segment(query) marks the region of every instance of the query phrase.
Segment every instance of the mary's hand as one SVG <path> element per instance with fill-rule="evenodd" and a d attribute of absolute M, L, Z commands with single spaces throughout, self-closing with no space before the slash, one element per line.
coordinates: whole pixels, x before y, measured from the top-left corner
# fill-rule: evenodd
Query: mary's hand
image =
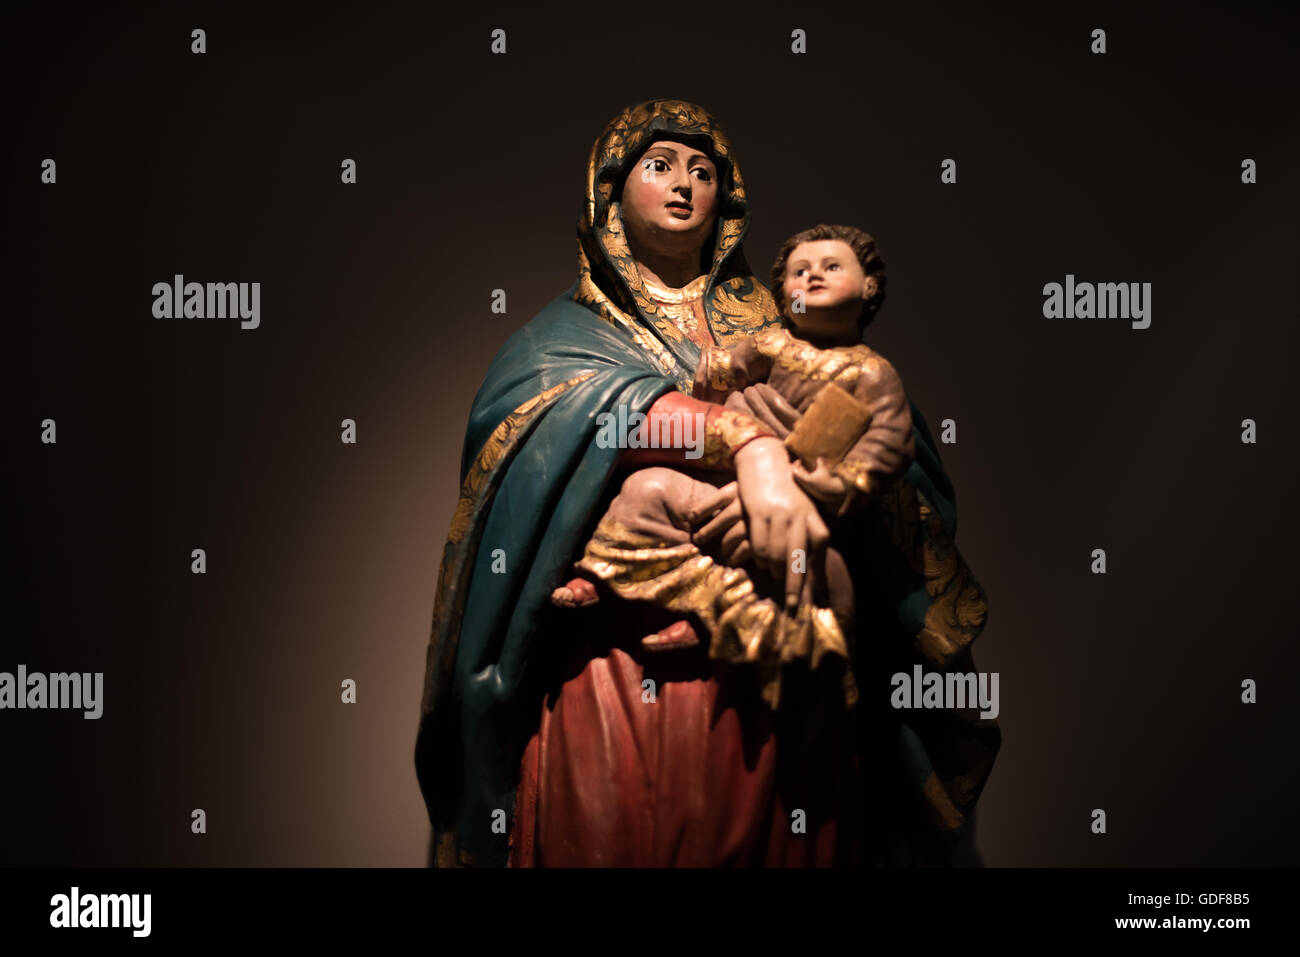
<path fill-rule="evenodd" d="M 782 440 L 763 436 L 748 442 L 735 455 L 738 492 L 748 520 L 747 527 L 754 563 L 766 569 L 776 582 L 784 581 L 787 607 L 797 606 L 808 582 L 805 569 L 814 567 L 813 557 L 821 554 L 830 539 L 829 530 L 811 499 L 796 485 L 787 451 Z"/>

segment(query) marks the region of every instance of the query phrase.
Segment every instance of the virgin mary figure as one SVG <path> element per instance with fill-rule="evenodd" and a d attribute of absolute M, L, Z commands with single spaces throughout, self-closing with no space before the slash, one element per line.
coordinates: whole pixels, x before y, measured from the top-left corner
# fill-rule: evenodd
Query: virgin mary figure
<path fill-rule="evenodd" d="M 798 416 L 763 384 L 751 386 L 750 416 L 690 396 L 701 347 L 728 344 L 780 321 L 771 294 L 753 275 L 742 250 L 751 215 L 738 160 L 726 136 L 705 109 L 679 100 L 656 100 L 629 107 L 608 124 L 589 152 L 576 281 L 508 339 L 492 362 L 472 406 L 461 459 L 461 487 L 440 567 L 415 759 L 432 826 L 430 864 L 440 866 L 724 866 L 946 865 L 967 827 L 1001 741 L 997 724 L 969 710 L 896 708 L 890 676 L 974 671 L 970 647 L 986 622 L 985 596 L 955 548 L 955 497 L 924 419 L 911 403 L 916 456 L 906 473 L 864 512 L 844 519 L 830 531 L 852 577 L 856 606 L 851 667 L 861 695 L 853 708 L 821 708 L 826 686 L 808 684 L 774 713 L 746 668 L 715 660 L 690 641 L 692 624 L 645 603 L 617 599 L 574 611 L 551 603 L 618 490 L 651 467 L 687 470 L 718 487 L 710 508 L 734 515 L 717 547 L 719 562 L 776 560 L 805 543 L 820 521 L 816 505 L 795 485 L 782 440 Z M 697 413 L 706 424 L 704 450 L 621 448 L 596 440 L 602 420 L 636 414 Z M 813 726 L 799 719 L 813 711 L 830 716 Z"/>

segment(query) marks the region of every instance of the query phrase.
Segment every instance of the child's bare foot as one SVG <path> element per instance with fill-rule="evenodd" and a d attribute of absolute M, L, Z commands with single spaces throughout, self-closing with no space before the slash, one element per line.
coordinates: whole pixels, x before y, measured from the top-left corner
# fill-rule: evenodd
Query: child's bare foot
<path fill-rule="evenodd" d="M 645 637 L 641 640 L 642 646 L 648 650 L 660 651 L 691 647 L 699 644 L 699 639 L 697 633 L 689 622 L 685 620 L 675 622 L 656 633 Z"/>
<path fill-rule="evenodd" d="M 581 578 L 574 578 L 564 585 L 557 588 L 552 593 L 551 600 L 553 604 L 564 607 L 584 607 L 597 603 L 599 598 L 593 583 Z"/>

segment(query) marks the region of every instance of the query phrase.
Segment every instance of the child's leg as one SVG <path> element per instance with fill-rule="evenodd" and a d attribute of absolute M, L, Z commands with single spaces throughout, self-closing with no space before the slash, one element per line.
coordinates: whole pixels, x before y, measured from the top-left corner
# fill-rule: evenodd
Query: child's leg
<path fill-rule="evenodd" d="M 585 578 L 575 577 L 553 591 L 551 598 L 553 604 L 563 607 L 584 607 L 596 604 L 599 600 L 594 584 Z"/>
<path fill-rule="evenodd" d="M 648 600 L 670 610 L 692 610 L 662 599 L 655 585 L 667 586 L 667 578 L 656 583 L 646 581 L 670 567 L 699 554 L 691 542 L 691 534 L 720 496 L 718 487 L 667 467 L 641 468 L 628 477 L 601 520 L 582 560 L 575 566 L 590 577 L 576 577 L 552 592 L 553 603 L 570 607 L 590 605 L 600 600 L 591 579 L 601 580 L 623 598 Z M 701 640 L 689 620 L 681 619 L 642 639 L 642 646 L 649 650 L 668 650 L 697 646 Z M 592 553 L 598 537 L 606 550 L 604 563 Z M 617 572 L 608 563 L 611 558 L 621 559 Z"/>
<path fill-rule="evenodd" d="M 789 616 L 770 598 L 760 598 L 746 569 L 719 565 L 692 542 L 692 532 L 703 524 L 720 495 L 719 488 L 669 468 L 646 468 L 630 477 L 596 528 L 577 567 L 626 599 L 645 601 L 661 608 L 695 616 L 704 626 L 710 658 L 755 666 L 762 695 L 774 709 L 779 704 L 782 661 L 788 656 L 787 641 L 816 648 L 844 647 L 844 640 L 831 610 L 803 607 L 797 621 Z M 648 648 L 676 645 L 670 629 L 689 627 L 689 623 L 678 623 L 642 642 Z"/>
<path fill-rule="evenodd" d="M 671 468 L 651 467 L 637 470 L 628 477 L 602 519 L 600 526 L 608 530 L 617 527 L 629 528 L 635 535 L 656 537 L 667 545 L 689 543 L 694 520 L 693 506 L 697 508 L 704 498 L 718 491 L 714 486 L 701 482 Z M 594 584 L 589 578 L 578 575 L 553 591 L 551 599 L 554 604 L 566 607 L 584 607 L 599 602 L 599 597 Z M 579 570 L 586 570 L 580 561 Z"/>
<path fill-rule="evenodd" d="M 769 598 L 760 598 L 746 569 L 719 565 L 692 542 L 692 533 L 705 523 L 720 496 L 718 487 L 667 467 L 639 469 L 626 480 L 599 523 L 576 567 L 591 579 L 599 580 L 621 598 L 649 602 L 665 609 L 693 615 L 705 626 L 711 658 L 756 666 L 763 696 L 774 709 L 779 704 L 782 663 L 802 659 L 816 669 L 826 652 L 849 659 L 846 632 L 851 626 L 853 601 L 852 582 L 840 552 L 827 548 L 823 586 L 827 597 L 821 608 L 808 599 L 792 617 Z M 647 650 L 686 647 L 700 643 L 690 622 L 681 620 L 642 640 Z M 857 699 L 851 671 L 845 672 L 846 699 Z M 582 586 L 593 587 L 589 579 L 578 579 Z M 573 581 L 564 587 L 576 592 Z"/>

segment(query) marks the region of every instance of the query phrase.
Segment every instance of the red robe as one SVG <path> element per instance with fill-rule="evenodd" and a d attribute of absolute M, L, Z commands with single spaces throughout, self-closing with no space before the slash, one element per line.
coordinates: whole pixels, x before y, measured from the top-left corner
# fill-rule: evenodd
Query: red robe
<path fill-rule="evenodd" d="M 773 717 L 747 676 L 714 664 L 701 648 L 666 653 L 642 651 L 638 639 L 658 627 L 634 603 L 620 602 L 599 614 L 599 629 L 578 640 L 556 670 L 558 692 L 545 696 L 538 729 L 524 751 L 511 844 L 511 866 L 817 866 L 856 864 L 853 815 L 858 764 L 851 718 L 835 719 L 806 750 L 795 729 L 775 728 Z M 655 682 L 653 703 L 642 686 L 647 677 Z M 598 639 L 600 633 L 625 639 L 612 644 Z"/>

